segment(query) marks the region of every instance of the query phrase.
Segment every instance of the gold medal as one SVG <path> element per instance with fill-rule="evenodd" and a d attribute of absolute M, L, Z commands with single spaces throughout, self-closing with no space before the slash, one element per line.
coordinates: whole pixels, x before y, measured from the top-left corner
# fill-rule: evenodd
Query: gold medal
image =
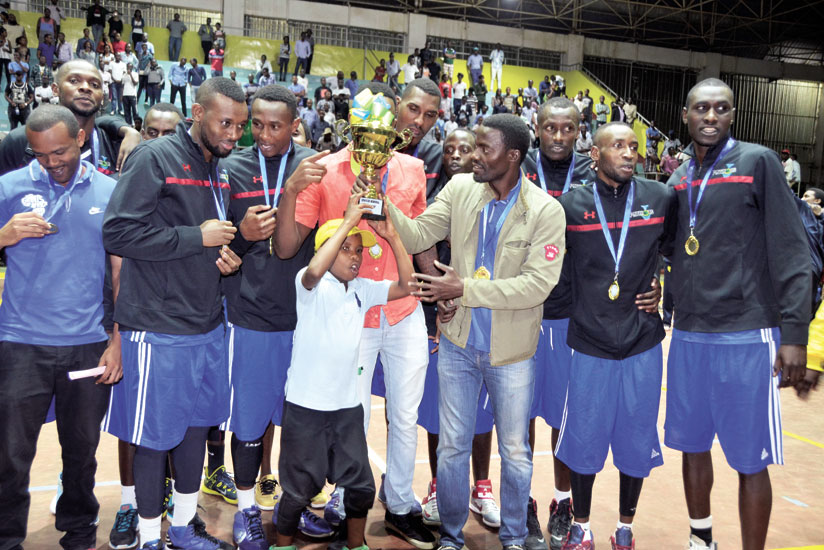
<path fill-rule="evenodd" d="M 617 300 L 619 296 L 620 292 L 620 288 L 616 278 L 609 287 L 608 292 L 609 299 L 613 301 Z"/>
<path fill-rule="evenodd" d="M 473 279 L 484 279 L 489 280 L 491 279 L 491 275 L 487 268 L 482 265 L 475 271 L 473 275 Z"/>
<path fill-rule="evenodd" d="M 273 243 L 273 238 L 274 237 L 270 236 L 269 241 L 269 255 L 272 256 L 274 252 Z"/>
<path fill-rule="evenodd" d="M 699 250 L 699 242 L 697 238 L 691 233 L 691 234 L 688 238 L 685 243 L 685 250 L 688 255 L 693 256 L 697 254 Z"/>
<path fill-rule="evenodd" d="M 59 231 L 58 226 L 52 223 L 49 223 L 49 233 L 52 234 L 56 233 Z"/>
<path fill-rule="evenodd" d="M 376 243 L 374 246 L 370 247 L 369 252 L 370 256 L 374 259 L 376 259 L 376 260 L 380 258 L 382 254 L 382 249 L 380 245 Z"/>

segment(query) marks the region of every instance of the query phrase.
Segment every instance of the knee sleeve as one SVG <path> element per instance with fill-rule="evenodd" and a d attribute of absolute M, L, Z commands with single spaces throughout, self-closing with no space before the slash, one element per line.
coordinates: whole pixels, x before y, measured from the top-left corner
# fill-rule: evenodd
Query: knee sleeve
<path fill-rule="evenodd" d="M 167 451 L 159 451 L 139 446 L 135 449 L 134 464 L 135 494 L 140 515 L 145 518 L 154 518 L 162 515 L 165 489 L 165 465 L 167 458 Z"/>

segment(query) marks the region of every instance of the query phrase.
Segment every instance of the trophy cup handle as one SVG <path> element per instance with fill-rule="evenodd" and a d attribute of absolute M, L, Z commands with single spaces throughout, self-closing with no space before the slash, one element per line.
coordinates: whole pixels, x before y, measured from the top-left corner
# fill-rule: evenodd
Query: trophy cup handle
<path fill-rule="evenodd" d="M 346 120 L 342 119 L 338 119 L 335 123 L 334 128 L 335 133 L 342 143 L 349 143 L 350 140 L 345 136 L 349 131 L 350 125 Z"/>
<path fill-rule="evenodd" d="M 397 134 L 397 138 L 402 141 L 397 145 L 392 147 L 392 150 L 397 151 L 401 150 L 407 147 L 412 140 L 413 136 L 411 129 L 406 128 L 401 132 Z"/>

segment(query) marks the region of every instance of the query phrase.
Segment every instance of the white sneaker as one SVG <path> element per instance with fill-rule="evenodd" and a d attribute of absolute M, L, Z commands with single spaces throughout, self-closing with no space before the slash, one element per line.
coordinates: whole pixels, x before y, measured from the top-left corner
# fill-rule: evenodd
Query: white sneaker
<path fill-rule="evenodd" d="M 52 515 L 56 515 L 56 509 L 57 503 L 59 499 L 63 492 L 62 471 L 59 475 L 56 493 L 52 500 L 51 500 L 49 509 Z"/>
<path fill-rule="evenodd" d="M 494 499 L 492 488 L 491 480 L 479 480 L 475 487 L 473 487 L 470 502 L 470 510 L 481 515 L 483 523 L 489 527 L 495 528 L 499 528 L 501 523 L 500 514 L 500 510 Z"/>
<path fill-rule="evenodd" d="M 703 540 L 699 537 L 691 534 L 689 542 L 687 546 L 687 550 L 717 550 L 718 546 L 717 542 L 712 541 L 708 547 Z"/>
<path fill-rule="evenodd" d="M 428 493 L 422 502 L 422 520 L 425 525 L 434 526 L 441 526 L 441 521 L 439 515 L 437 500 L 436 479 L 433 479 L 429 484 Z"/>

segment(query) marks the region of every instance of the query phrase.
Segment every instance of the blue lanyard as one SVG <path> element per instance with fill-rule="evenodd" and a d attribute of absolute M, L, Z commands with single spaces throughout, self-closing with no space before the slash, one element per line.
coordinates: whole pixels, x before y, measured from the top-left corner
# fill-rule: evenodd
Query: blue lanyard
<path fill-rule="evenodd" d="M 562 194 L 568 193 L 573 176 L 575 164 L 575 154 L 573 151 L 570 164 L 563 189 Z M 542 167 L 541 152 L 539 149 L 537 152 L 537 169 L 541 185 L 544 192 L 549 192 L 546 184 L 544 172 Z"/>
<path fill-rule="evenodd" d="M 492 200 L 484 206 L 481 227 L 482 231 L 481 240 L 482 244 L 481 255 L 481 265 L 484 266 L 485 252 L 488 243 L 497 240 L 503 224 L 513 206 L 517 201 L 518 194 L 520 190 L 522 176 L 521 175 L 515 188 L 516 192 L 512 196 L 498 220 L 495 227 L 488 240 L 486 232 L 491 205 L 494 210 L 494 203 L 499 201 Z"/>
<path fill-rule="evenodd" d="M 97 129 L 94 129 L 92 133 L 92 163 L 96 170 L 98 167 L 98 161 L 100 157 L 100 148 L 98 134 Z"/>
<path fill-rule="evenodd" d="M 629 231 L 630 219 L 635 192 L 635 182 L 633 178 L 630 184 L 630 188 L 626 202 L 617 253 L 616 252 L 612 236 L 610 232 L 601 202 L 597 185 L 593 185 L 593 191 L 596 209 L 598 213 L 600 223 L 610 251 L 615 263 L 615 274 L 616 280 L 618 275 L 620 262 L 623 254 L 627 236 Z"/>
<path fill-rule="evenodd" d="M 698 208 L 702 199 L 705 188 L 715 167 L 721 159 L 724 156 L 730 151 L 735 144 L 735 140 L 731 136 L 715 160 L 705 174 L 701 182 L 695 204 L 693 204 L 692 197 L 692 182 L 694 175 L 696 162 L 694 158 L 690 160 L 688 167 L 686 178 L 687 192 L 689 209 L 690 209 L 689 227 L 692 232 L 695 226 Z"/>
<path fill-rule="evenodd" d="M 63 193 L 56 201 L 48 214 L 44 216 L 44 220 L 48 222 L 54 217 L 62 205 L 68 200 L 65 210 L 69 211 L 71 204 L 70 196 L 72 192 L 76 187 L 80 180 L 84 169 L 81 161 L 79 161 L 76 171 L 71 183 L 65 188 Z M 55 189 L 63 186 L 55 181 L 51 176 L 47 174 L 49 186 L 49 191 L 50 199 Z M 32 168 L 33 164 L 37 163 L 40 169 L 39 161 L 34 160 L 30 165 L 30 175 L 33 180 L 40 178 L 35 178 Z"/>
<path fill-rule="evenodd" d="M 413 157 L 418 158 L 418 154 L 420 143 L 415 147 L 415 148 L 412 154 Z"/>
<path fill-rule="evenodd" d="M 223 197 L 220 188 L 219 189 L 220 184 L 219 175 L 217 179 L 218 181 L 218 189 L 216 193 L 215 186 L 210 173 L 209 178 L 210 187 L 215 203 L 218 215 L 220 221 L 226 221 L 226 216 Z M 217 166 L 215 169 L 217 176 Z"/>
<path fill-rule="evenodd" d="M 389 166 L 387 163 L 386 168 L 386 170 L 382 178 L 382 182 L 381 184 L 382 190 L 382 194 L 385 195 L 386 193 L 387 186 L 389 173 Z"/>
<path fill-rule="evenodd" d="M 282 156 L 279 164 L 278 177 L 273 199 L 271 201 L 276 207 L 279 200 L 288 157 L 292 149 L 292 144 L 290 140 L 289 148 L 286 153 Z M 259 163 L 264 193 L 265 202 L 267 206 L 270 206 L 269 190 L 268 181 L 268 176 L 265 163 L 265 158 L 260 150 L 258 150 Z"/>

